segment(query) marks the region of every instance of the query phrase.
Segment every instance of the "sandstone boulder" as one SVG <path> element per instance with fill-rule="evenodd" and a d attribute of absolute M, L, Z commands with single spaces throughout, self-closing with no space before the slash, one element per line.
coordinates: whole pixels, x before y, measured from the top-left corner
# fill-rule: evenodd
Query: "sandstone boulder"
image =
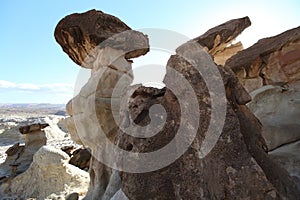
<path fill-rule="evenodd" d="M 61 151 L 52 147 L 44 146 L 38 150 L 38 151 L 33 157 L 33 161 L 28 170 L 13 179 L 9 182 L 1 185 L 2 192 L 7 191 L 21 199 L 35 198 L 40 199 L 53 199 L 54 196 L 58 199 L 61 199 L 74 192 L 76 192 L 82 196 L 86 193 L 89 181 L 88 173 L 72 165 L 68 164 L 69 159 L 68 155 Z M 2 193 L 4 198 L 5 193 Z"/>

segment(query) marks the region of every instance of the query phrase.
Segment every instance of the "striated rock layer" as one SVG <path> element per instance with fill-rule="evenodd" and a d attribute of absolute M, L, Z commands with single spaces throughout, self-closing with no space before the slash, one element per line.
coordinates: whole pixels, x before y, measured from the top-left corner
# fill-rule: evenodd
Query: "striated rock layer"
<path fill-rule="evenodd" d="M 259 40 L 256 44 L 238 53 L 234 56 L 227 60 L 226 65 L 227 67 L 232 69 L 239 78 L 244 87 L 250 92 L 263 86 L 264 85 L 289 85 L 300 80 L 300 27 L 297 27 L 276 36 Z"/>

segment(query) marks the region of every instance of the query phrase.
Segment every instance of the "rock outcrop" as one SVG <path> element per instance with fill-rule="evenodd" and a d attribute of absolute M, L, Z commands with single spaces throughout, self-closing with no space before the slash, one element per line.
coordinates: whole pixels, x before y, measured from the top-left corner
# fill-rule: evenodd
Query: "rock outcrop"
<path fill-rule="evenodd" d="M 44 145 L 46 145 L 47 139 L 45 133 L 43 129 L 49 125 L 47 124 L 31 124 L 33 125 L 23 126 L 19 128 L 20 132 L 24 135 L 25 139 L 25 145 L 21 145 L 17 143 L 11 147 L 6 151 L 7 157 L 4 163 L 0 164 L 0 175 L 1 179 L 0 184 L 4 182 L 9 181 L 18 175 L 26 171 L 32 162 L 34 154 Z"/>
<path fill-rule="evenodd" d="M 227 59 L 234 55 L 243 49 L 241 42 L 235 43 L 237 44 L 232 44 L 236 37 L 241 34 L 242 31 L 251 25 L 251 21 L 250 21 L 249 17 L 243 17 L 245 18 L 234 19 L 224 23 L 209 30 L 202 35 L 192 40 L 198 43 L 202 46 L 214 57 L 214 61 L 218 64 L 224 65 Z"/>
<path fill-rule="evenodd" d="M 76 191 L 81 196 L 86 194 L 89 181 L 88 173 L 72 165 L 68 164 L 69 156 L 65 153 L 55 148 L 47 146 L 42 146 L 33 157 L 33 161 L 28 169 L 23 173 L 13 179 L 8 183 L 2 184 L 1 187 L 2 191 L 8 191 L 14 195 L 18 199 L 26 199 L 30 198 L 45 199 L 63 199 L 70 194 Z M 5 199 L 5 192 L 3 196 Z"/>
<path fill-rule="evenodd" d="M 180 114 L 182 110 L 177 99 L 191 99 L 191 94 L 182 90 L 180 94 L 175 96 L 167 87 L 174 88 L 176 75 L 170 68 L 179 71 L 192 86 L 198 98 L 201 125 L 197 131 L 196 137 L 189 148 L 180 158 L 170 165 L 157 171 L 145 173 L 121 173 L 122 189 L 129 199 L 159 199 L 244 199 L 248 198 L 252 199 L 297 199 L 300 194 L 293 180 L 286 171 L 282 168 L 267 155 L 265 142 L 260 133 L 261 125 L 245 105 L 250 99 L 247 93 L 229 69 L 215 66 L 207 53 L 200 47 L 196 47 L 192 44 L 187 44 L 177 49 L 178 55 L 171 56 L 168 65 L 169 69 L 164 80 L 167 88 L 165 92 L 141 87 L 132 94 L 128 111 L 132 121 L 128 117 L 123 119 L 126 123 L 136 123 L 142 127 L 149 122 L 149 117 L 140 114 L 144 112 L 148 113 L 151 106 L 155 104 L 163 105 L 167 113 L 167 121 L 163 129 L 158 134 L 151 138 L 143 139 L 135 138 L 121 131 L 118 136 L 118 144 L 124 149 L 139 153 L 152 152 L 164 146 L 171 141 L 181 125 L 180 121 L 185 120 Z M 207 135 L 212 134 L 208 131 L 209 125 L 209 117 L 212 113 L 211 106 L 212 97 L 218 94 L 209 93 L 204 81 L 197 71 L 194 66 L 181 57 L 182 53 L 189 50 L 194 57 L 193 63 L 200 63 L 199 67 L 203 69 L 213 67 L 217 68 L 221 74 L 224 81 L 227 99 L 227 112 L 223 130 L 216 144 L 208 154 L 203 158 L 201 148 Z M 188 139 L 189 133 L 194 127 L 186 121 L 183 129 Z M 177 149 L 187 141 L 181 138 L 176 144 Z M 221 126 L 217 120 L 215 126 Z M 158 92 L 162 95 L 157 96 Z M 135 166 L 139 168 L 144 166 Z"/>
<path fill-rule="evenodd" d="M 85 199 L 108 199 L 112 198 L 135 199 L 299 199 L 300 193 L 296 184 L 287 171 L 270 158 L 267 152 L 267 146 L 261 134 L 261 124 L 245 104 L 252 100 L 229 67 L 216 66 L 208 52 L 213 55 L 225 47 L 245 28 L 251 24 L 248 17 L 230 21 L 179 47 L 169 60 L 164 81 L 166 88 L 159 89 L 136 86 L 129 87 L 132 81 L 131 63 L 128 59 L 143 55 L 148 51 L 148 38 L 141 33 L 135 31 L 131 35 L 127 25 L 115 18 L 98 11 L 93 10 L 82 14 L 75 14 L 65 17 L 56 27 L 55 38 L 72 60 L 83 67 L 90 68 L 92 72 L 90 78 L 79 94 L 68 103 L 67 111 L 70 116 L 67 120 L 68 129 L 75 140 L 89 147 L 92 154 L 90 168 L 90 186 Z M 122 153 L 113 150 L 112 145 L 119 147 Z M 112 170 L 102 162 L 121 171 Z M 149 154 L 153 155 L 149 161 L 145 155 Z M 168 149 L 170 143 L 174 148 Z M 153 129 L 158 132 L 153 134 Z"/>
<path fill-rule="evenodd" d="M 300 27 L 292 29 L 273 37 L 262 39 L 252 46 L 238 53 L 227 61 L 225 65 L 233 70 L 245 88 L 250 92 L 263 86 L 264 85 L 277 85 L 282 86 L 289 85 L 300 80 Z"/>

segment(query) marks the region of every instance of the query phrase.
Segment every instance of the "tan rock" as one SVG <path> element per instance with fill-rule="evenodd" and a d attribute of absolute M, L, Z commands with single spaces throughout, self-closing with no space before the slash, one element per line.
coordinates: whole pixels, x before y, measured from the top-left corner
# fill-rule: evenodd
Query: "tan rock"
<path fill-rule="evenodd" d="M 264 85 L 280 85 L 280 86 L 293 84 L 295 82 L 300 80 L 300 35 L 300 27 L 292 29 L 273 37 L 262 39 L 252 46 L 238 53 L 227 61 L 225 65 L 233 70 L 237 75 L 249 93 L 250 92 Z"/>
<path fill-rule="evenodd" d="M 54 194 L 57 195 L 66 196 L 71 193 L 76 192 L 80 194 L 80 196 L 84 195 L 87 191 L 89 180 L 88 173 L 72 165 L 68 164 L 69 156 L 60 150 L 48 146 L 44 146 L 33 156 L 33 161 L 28 170 L 18 176 L 11 181 L 9 186 L 11 193 L 18 195 L 19 198 L 26 198 L 48 199 L 48 197 Z M 2 185 L 1 189 L 5 190 L 6 185 Z"/>

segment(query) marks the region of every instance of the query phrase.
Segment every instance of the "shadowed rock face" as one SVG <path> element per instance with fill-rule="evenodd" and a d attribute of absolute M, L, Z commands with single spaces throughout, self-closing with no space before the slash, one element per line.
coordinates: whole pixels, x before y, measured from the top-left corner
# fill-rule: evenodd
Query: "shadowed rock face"
<path fill-rule="evenodd" d="M 106 14 L 100 11 L 92 10 L 79 14 L 79 13 L 68 15 L 59 22 L 55 29 L 55 33 L 54 33 L 56 41 L 60 44 L 64 52 L 68 54 L 71 59 L 78 65 L 88 68 L 92 68 L 89 64 L 85 63 L 88 57 L 92 57 L 90 62 L 94 62 L 94 53 L 92 52 L 98 44 L 101 49 L 108 46 L 124 51 L 126 59 L 134 58 L 145 54 L 149 51 L 148 40 L 146 36 L 139 32 L 134 31 L 119 19 L 111 15 Z"/>
<path fill-rule="evenodd" d="M 226 65 L 227 67 L 232 69 L 239 78 L 246 89 L 250 92 L 264 85 L 283 85 L 290 84 L 296 81 L 300 80 L 300 27 L 297 27 L 276 36 L 259 40 L 256 44 L 238 53 L 234 56 L 227 60 Z"/>
<path fill-rule="evenodd" d="M 211 99 L 204 81 L 193 65 L 178 55 L 173 55 L 169 60 L 168 67 L 178 70 L 193 87 L 199 101 L 200 125 L 193 143 L 183 155 L 172 164 L 154 172 L 142 173 L 121 173 L 122 189 L 129 199 L 182 199 L 285 199 L 296 199 L 300 194 L 294 182 L 287 172 L 276 163 L 270 159 L 266 152 L 266 144 L 261 135 L 261 124 L 245 105 L 250 100 L 248 95 L 229 68 L 217 67 L 224 81 L 227 100 L 227 112 L 223 130 L 215 146 L 206 157 L 200 158 L 200 147 L 207 133 L 211 112 Z M 116 141 L 122 149 L 142 153 L 155 151 L 163 147 L 173 139 L 182 120 L 181 110 L 178 99 L 190 99 L 190 94 L 183 92 L 176 96 L 167 88 L 175 83 L 174 75 L 169 68 L 165 77 L 166 89 L 163 90 L 141 87 L 136 90 L 129 101 L 128 111 L 131 118 L 123 116 L 123 123 L 136 123 L 141 126 L 145 126 L 151 122 L 149 116 L 141 113 L 148 113 L 151 106 L 157 104 L 163 105 L 167 113 L 167 121 L 163 129 L 153 137 L 145 139 L 134 138 L 120 130 Z M 201 68 L 214 65 L 211 59 L 202 55 L 206 51 L 194 52 L 201 61 Z M 188 138 L 190 128 L 187 122 L 184 129 Z M 184 139 L 176 141 L 178 149 L 185 142 Z M 190 50 L 191 46 L 179 47 L 179 51 Z"/>

